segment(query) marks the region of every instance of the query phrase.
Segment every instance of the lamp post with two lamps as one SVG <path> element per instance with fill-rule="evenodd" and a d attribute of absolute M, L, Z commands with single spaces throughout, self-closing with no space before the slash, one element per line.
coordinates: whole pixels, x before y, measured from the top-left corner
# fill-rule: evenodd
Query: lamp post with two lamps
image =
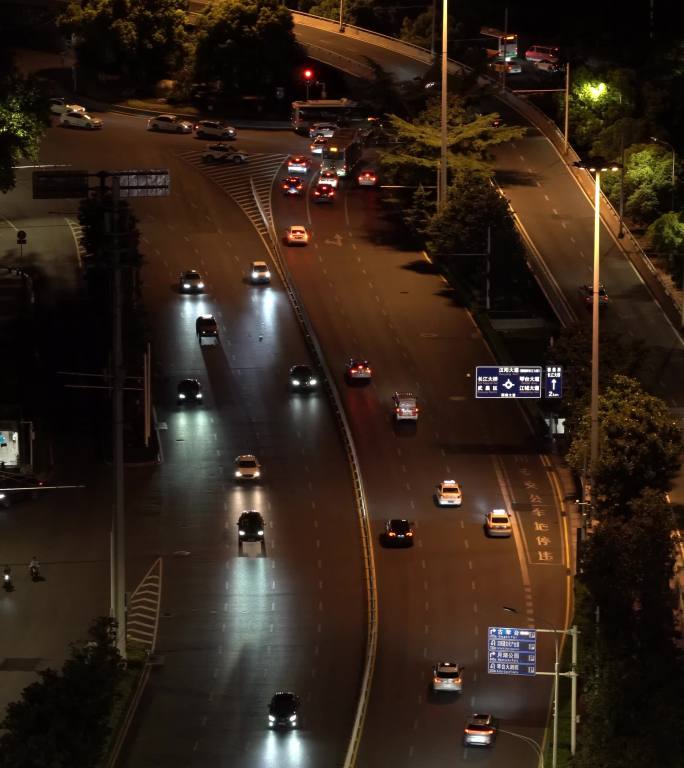
<path fill-rule="evenodd" d="M 604 158 L 597 157 L 584 161 L 578 161 L 573 164 L 577 167 L 587 170 L 595 176 L 594 213 L 593 274 L 592 297 L 592 343 L 591 376 L 590 429 L 590 462 L 591 500 L 593 503 L 593 492 L 599 451 L 598 434 L 599 350 L 600 268 L 600 204 L 601 198 L 600 181 L 601 173 L 609 171 L 619 171 L 621 166 L 617 163 L 607 163 Z"/>
<path fill-rule="evenodd" d="M 559 705 L 559 678 L 562 676 L 571 678 L 571 703 L 570 742 L 571 754 L 575 755 L 576 745 L 576 738 L 577 674 L 576 670 L 577 660 L 577 639 L 580 632 L 575 625 L 569 629 L 558 629 L 551 623 L 543 619 L 536 619 L 549 628 L 535 628 L 536 633 L 553 633 L 554 639 L 554 672 L 544 672 L 536 671 L 536 675 L 553 675 L 554 681 L 553 730 L 552 735 L 552 768 L 556 768 L 557 764 Z M 567 672 L 560 672 L 560 646 L 559 635 L 570 635 L 572 639 L 572 653 L 571 670 Z M 518 609 L 508 606 L 502 606 L 503 610 L 510 613 L 518 614 Z"/>

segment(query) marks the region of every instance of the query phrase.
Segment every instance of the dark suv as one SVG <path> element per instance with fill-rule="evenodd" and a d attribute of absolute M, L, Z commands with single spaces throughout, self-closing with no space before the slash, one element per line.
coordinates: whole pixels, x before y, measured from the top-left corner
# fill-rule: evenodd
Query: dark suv
<path fill-rule="evenodd" d="M 274 728 L 280 727 L 293 728 L 297 727 L 298 719 L 298 712 L 300 701 L 298 697 L 293 693 L 289 692 L 276 692 L 272 698 L 269 707 L 268 721 L 269 727 Z"/>
<path fill-rule="evenodd" d="M 260 513 L 254 510 L 246 510 L 240 516 L 238 522 L 238 540 L 240 544 L 245 541 L 254 542 L 264 542 L 264 520 Z"/>
<path fill-rule="evenodd" d="M 202 343 L 202 339 L 207 338 L 211 338 L 218 339 L 218 327 L 215 319 L 213 315 L 202 315 L 197 318 L 196 323 L 196 331 L 200 344 Z"/>

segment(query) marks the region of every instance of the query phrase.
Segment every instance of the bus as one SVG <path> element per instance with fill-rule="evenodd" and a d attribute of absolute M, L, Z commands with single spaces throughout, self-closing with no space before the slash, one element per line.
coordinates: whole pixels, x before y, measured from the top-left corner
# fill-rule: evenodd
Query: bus
<path fill-rule="evenodd" d="M 357 103 L 347 98 L 336 99 L 297 101 L 292 102 L 291 124 L 294 131 L 308 135 L 309 126 L 317 122 L 329 122 L 341 125 L 351 125 L 360 120 L 366 120 L 365 115 Z"/>
<path fill-rule="evenodd" d="M 487 39 L 486 46 L 486 51 L 489 57 L 499 59 L 503 61 L 509 61 L 517 57 L 518 53 L 518 39 L 516 34 L 510 33 L 505 33 L 498 29 L 490 27 L 481 27 L 480 34 Z"/>
<path fill-rule="evenodd" d="M 327 170 L 334 171 L 339 177 L 348 176 L 360 159 L 363 151 L 362 137 L 360 131 L 354 128 L 340 128 L 323 148 L 321 164 L 321 170 Z"/>

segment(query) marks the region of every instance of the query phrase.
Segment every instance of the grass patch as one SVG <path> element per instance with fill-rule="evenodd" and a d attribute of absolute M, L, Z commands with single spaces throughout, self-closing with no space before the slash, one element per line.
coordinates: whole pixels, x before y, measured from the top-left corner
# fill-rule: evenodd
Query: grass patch
<path fill-rule="evenodd" d="M 198 110 L 193 106 L 189 104 L 170 104 L 166 99 L 154 98 L 145 99 L 134 98 L 124 100 L 119 103 L 123 106 L 144 110 L 154 111 L 159 113 L 199 115 Z"/>
<path fill-rule="evenodd" d="M 106 766 L 110 753 L 118 738 L 134 694 L 136 690 L 148 657 L 144 647 L 135 643 L 130 643 L 127 648 L 127 666 L 117 687 L 115 702 L 111 712 L 109 722 L 110 734 L 103 751 L 103 756 L 99 768 Z"/>

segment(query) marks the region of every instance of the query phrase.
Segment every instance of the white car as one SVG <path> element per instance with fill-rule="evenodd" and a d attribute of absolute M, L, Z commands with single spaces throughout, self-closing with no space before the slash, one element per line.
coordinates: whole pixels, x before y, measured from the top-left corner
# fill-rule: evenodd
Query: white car
<path fill-rule="evenodd" d="M 324 148 L 327 147 L 329 142 L 327 138 L 320 136 L 315 137 L 310 145 L 310 151 L 315 155 L 322 155 Z"/>
<path fill-rule="evenodd" d="M 307 158 L 300 155 L 290 156 L 287 162 L 287 168 L 288 174 L 297 173 L 308 173 L 309 167 L 309 162 Z"/>
<path fill-rule="evenodd" d="M 284 240 L 287 245 L 297 245 L 306 246 L 309 239 L 309 235 L 305 227 L 300 225 L 292 225 L 285 230 Z"/>
<path fill-rule="evenodd" d="M 392 398 L 395 421 L 401 421 L 405 420 L 416 421 L 418 420 L 419 409 L 416 396 L 412 393 L 408 392 L 395 392 Z"/>
<path fill-rule="evenodd" d="M 546 60 L 541 60 L 535 62 L 536 69 L 542 71 L 550 73 L 556 73 L 560 72 L 564 70 L 563 66 L 557 62 Z"/>
<path fill-rule="evenodd" d="M 330 170 L 322 170 L 319 174 L 317 182 L 319 184 L 325 184 L 330 186 L 337 189 L 339 178 L 335 172 Z"/>
<path fill-rule="evenodd" d="M 231 146 L 224 143 L 209 145 L 206 150 L 202 153 L 201 158 L 203 162 L 217 162 L 239 164 L 246 162 L 248 157 L 246 153 Z"/>
<path fill-rule="evenodd" d="M 432 684 L 433 691 L 444 692 L 453 692 L 462 693 L 462 677 L 461 673 L 463 668 L 454 662 L 443 661 L 438 663 L 433 667 Z"/>
<path fill-rule="evenodd" d="M 512 533 L 512 525 L 509 513 L 504 509 L 493 509 L 485 516 L 485 532 L 488 537 L 510 537 Z"/>
<path fill-rule="evenodd" d="M 62 114 L 59 120 L 61 126 L 68 127 L 74 127 L 92 130 L 102 128 L 103 124 L 102 120 L 98 118 L 94 118 L 85 112 L 75 111 L 70 111 Z"/>
<path fill-rule="evenodd" d="M 460 485 L 456 480 L 444 480 L 437 486 L 436 497 L 437 504 L 440 506 L 461 506 L 462 502 L 462 493 Z"/>
<path fill-rule="evenodd" d="M 321 122 L 319 123 L 314 123 L 309 129 L 309 138 L 314 138 L 320 136 L 327 138 L 332 138 L 338 127 L 335 123 L 327 123 Z"/>
<path fill-rule="evenodd" d="M 244 454 L 236 457 L 235 462 L 235 468 L 234 475 L 237 480 L 249 480 L 258 479 L 261 475 L 261 466 L 254 454 Z"/>
<path fill-rule="evenodd" d="M 205 285 L 200 273 L 194 269 L 192 270 L 187 270 L 181 273 L 179 279 L 179 288 L 182 293 L 200 293 L 204 291 Z"/>
<path fill-rule="evenodd" d="M 253 261 L 251 268 L 251 283 L 270 283 L 271 273 L 266 262 L 264 261 Z"/>
<path fill-rule="evenodd" d="M 222 139 L 229 139 L 233 140 L 237 138 L 237 132 L 236 128 L 227 125 L 219 121 L 213 120 L 200 120 L 195 126 L 195 130 L 197 137 L 202 138 L 206 137 Z"/>
<path fill-rule="evenodd" d="M 174 115 L 162 114 L 149 119 L 147 125 L 147 129 L 153 131 L 180 133 L 191 133 L 193 129 L 193 124 Z"/>
<path fill-rule="evenodd" d="M 85 107 L 75 104 L 67 103 L 66 99 L 59 97 L 55 97 L 49 99 L 50 109 L 51 113 L 59 115 L 69 112 L 84 112 L 86 111 Z"/>

